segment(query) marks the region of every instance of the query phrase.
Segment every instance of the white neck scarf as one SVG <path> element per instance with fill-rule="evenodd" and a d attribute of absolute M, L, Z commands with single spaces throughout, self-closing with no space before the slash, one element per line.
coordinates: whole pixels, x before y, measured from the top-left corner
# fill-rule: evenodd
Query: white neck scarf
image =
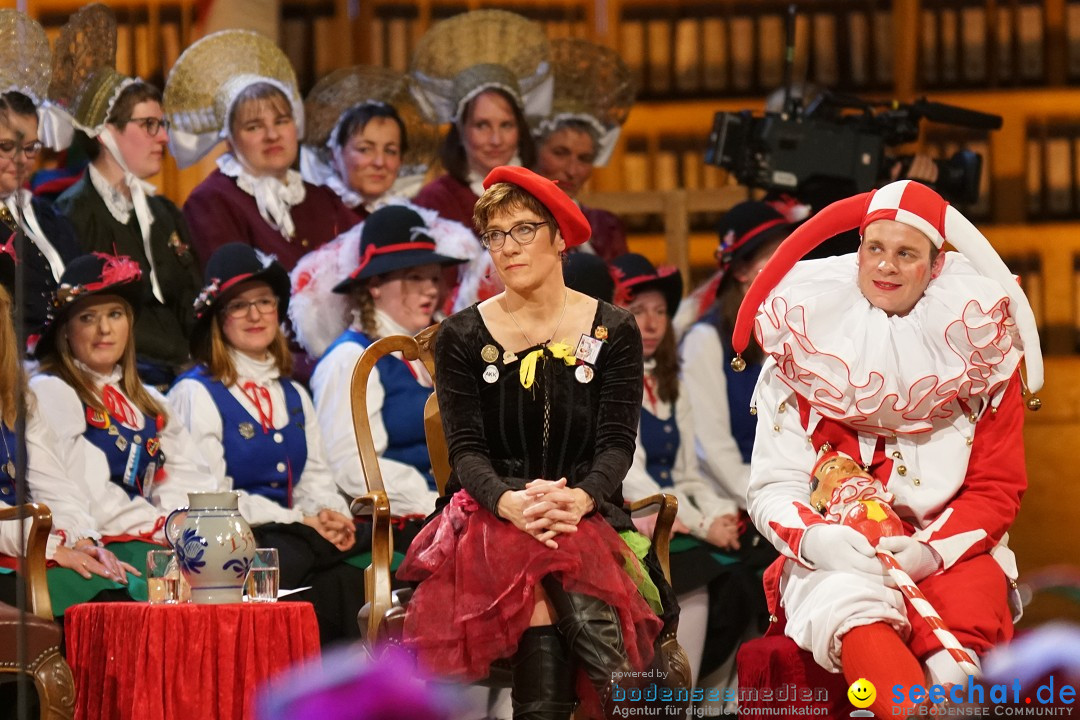
<path fill-rule="evenodd" d="M 235 179 L 239 187 L 255 199 L 260 216 L 270 225 L 279 231 L 285 238 L 290 239 L 295 235 L 295 227 L 291 214 L 291 208 L 303 202 L 306 193 L 302 177 L 296 170 L 288 169 L 284 183 L 276 177 L 261 175 L 254 175 L 237 156 L 231 153 L 226 153 L 218 158 L 217 165 L 222 173 Z"/>
<path fill-rule="evenodd" d="M 253 381 L 262 386 L 267 386 L 279 379 L 280 375 L 276 361 L 268 351 L 264 359 L 256 359 L 230 346 L 228 351 L 239 378 Z"/>
<path fill-rule="evenodd" d="M 64 264 L 59 254 L 55 248 L 49 241 L 39 225 L 31 204 L 31 193 L 20 188 L 4 199 L 4 203 L 27 236 L 46 258 L 55 281 L 59 282 L 64 269 Z"/>
<path fill-rule="evenodd" d="M 137 177 L 129 170 L 110 130 L 107 126 L 97 137 L 111 154 L 123 173 L 122 181 L 130 193 L 131 201 L 141 233 L 144 251 L 149 267 L 152 290 L 156 299 L 164 305 L 165 301 L 158 279 L 150 242 L 150 229 L 153 222 L 153 216 L 148 203 L 148 197 L 156 194 L 156 188 L 151 184 Z M 91 173 L 95 171 L 94 165 L 90 165 Z"/>

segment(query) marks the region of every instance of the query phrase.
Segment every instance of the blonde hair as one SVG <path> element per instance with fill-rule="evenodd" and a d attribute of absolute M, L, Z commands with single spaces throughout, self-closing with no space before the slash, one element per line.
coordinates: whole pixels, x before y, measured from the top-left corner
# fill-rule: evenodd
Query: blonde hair
<path fill-rule="evenodd" d="M 54 348 L 41 360 L 41 372 L 55 375 L 63 380 L 74 389 L 79 399 L 86 405 L 102 413 L 107 412 L 100 395 L 94 384 L 90 373 L 77 365 L 64 330 L 74 314 L 70 310 L 67 317 L 54 333 Z M 122 298 L 115 296 L 122 307 L 129 324 L 129 333 L 120 362 L 121 374 L 119 388 L 144 415 L 151 419 L 162 418 L 161 428 L 168 423 L 168 414 L 164 406 L 151 396 L 138 374 L 135 356 L 134 327 L 134 313 L 130 304 Z"/>
<path fill-rule="evenodd" d="M 218 312 L 211 317 L 209 331 L 202 340 L 193 349 L 193 358 L 206 365 L 212 380 L 221 382 L 228 388 L 238 381 L 238 373 L 229 351 L 230 345 L 224 334 Z M 291 376 L 293 368 L 293 359 L 283 332 L 278 324 L 276 335 L 268 348 L 281 377 Z"/>
<path fill-rule="evenodd" d="M 374 299 L 370 291 L 370 280 L 352 285 L 350 289 L 349 296 L 353 306 L 359 316 L 361 328 L 370 339 L 375 340 L 378 327 Z"/>
<path fill-rule="evenodd" d="M 6 288 L 0 285 L 0 404 L 2 404 L 2 421 L 10 429 L 14 429 L 18 413 L 21 408 L 19 401 L 20 392 L 25 401 L 24 405 L 29 405 L 32 397 L 29 392 L 26 381 L 26 376 L 19 362 L 19 354 L 17 350 L 17 340 L 12 319 L 12 299 Z"/>

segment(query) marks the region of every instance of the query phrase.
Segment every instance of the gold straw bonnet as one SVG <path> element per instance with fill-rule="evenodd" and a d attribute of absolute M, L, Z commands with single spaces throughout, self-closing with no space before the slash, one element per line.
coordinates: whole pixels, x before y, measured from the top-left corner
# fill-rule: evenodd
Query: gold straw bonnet
<path fill-rule="evenodd" d="M 319 155 L 326 161 L 336 144 L 336 137 L 339 124 L 345 112 L 359 105 L 371 102 L 392 106 L 405 125 L 409 148 L 402 158 L 402 174 L 424 174 L 435 156 L 438 143 L 438 128 L 428 121 L 411 91 L 408 75 L 383 67 L 359 65 L 335 70 L 320 80 L 312 89 L 305 100 L 304 110 L 306 125 L 304 140 L 305 150 Z"/>
<path fill-rule="evenodd" d="M 289 98 L 298 132 L 303 134 L 304 114 L 294 71 L 287 57 L 273 41 L 256 32 L 244 30 L 223 30 L 200 39 L 185 50 L 169 73 L 163 97 L 164 110 L 172 125 L 170 132 L 170 149 L 181 168 L 189 166 L 205 155 L 219 142 L 229 136 L 228 116 L 236 98 L 244 89 L 257 82 L 264 82 L 275 86 Z"/>
<path fill-rule="evenodd" d="M 48 39 L 40 24 L 23 13 L 13 9 L 0 9 L 0 93 L 14 90 L 30 98 L 36 105 L 40 105 L 46 98 L 52 70 L 52 57 Z"/>
<path fill-rule="evenodd" d="M 624 123 L 634 102 L 636 89 L 631 71 L 615 51 L 581 39 L 557 39 L 551 43 L 551 61 L 554 80 L 554 92 L 551 114 L 539 123 L 536 133 L 541 139 L 567 121 L 585 122 L 596 131 L 598 139 L 595 165 L 602 166 L 608 162 Z"/>
<path fill-rule="evenodd" d="M 70 143 L 73 125 L 93 137 L 101 133 L 114 103 L 124 88 L 135 80 L 118 73 L 115 69 L 117 38 L 116 20 L 112 10 L 102 4 L 96 3 L 82 8 L 72 15 L 62 28 L 52 58 L 52 69 L 48 92 L 48 100 L 67 114 L 64 122 L 50 122 L 57 118 L 42 117 L 40 133 L 45 143 L 57 148 L 65 147 Z"/>
<path fill-rule="evenodd" d="M 428 116 L 441 123 L 459 121 L 466 103 L 487 89 L 500 88 L 512 96 L 526 116 L 543 117 L 550 112 L 552 85 L 549 63 L 549 44 L 542 25 L 516 14 L 499 10 L 477 10 L 454 16 L 435 25 L 422 37 L 415 51 L 410 70 Z"/>

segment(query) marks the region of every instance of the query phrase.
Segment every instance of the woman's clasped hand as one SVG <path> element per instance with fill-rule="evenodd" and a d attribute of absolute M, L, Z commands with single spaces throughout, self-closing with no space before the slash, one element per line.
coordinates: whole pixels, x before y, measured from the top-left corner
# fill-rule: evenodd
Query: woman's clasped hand
<path fill-rule="evenodd" d="M 555 481 L 537 479 L 529 482 L 524 490 L 510 491 L 503 494 L 498 503 L 498 514 L 540 542 L 553 549 L 559 548 L 555 536 L 565 533 L 575 533 L 581 518 L 596 508 L 593 499 L 584 490 L 566 487 L 566 477 Z"/>

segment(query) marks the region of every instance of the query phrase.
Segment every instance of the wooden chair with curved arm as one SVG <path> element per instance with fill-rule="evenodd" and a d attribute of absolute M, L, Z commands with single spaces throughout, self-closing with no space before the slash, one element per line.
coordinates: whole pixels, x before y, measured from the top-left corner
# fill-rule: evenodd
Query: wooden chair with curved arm
<path fill-rule="evenodd" d="M 74 716 L 75 690 L 72 672 L 60 652 L 60 627 L 54 622 L 46 575 L 45 551 L 52 524 L 51 512 L 46 506 L 39 504 L 28 504 L 21 507 L 5 507 L 0 510 L 0 521 L 15 521 L 23 510 L 30 525 L 26 548 L 25 579 L 28 612 L 26 616 L 26 643 L 27 651 L 24 668 L 19 662 L 16 639 L 20 615 L 14 607 L 0 604 L 0 673 L 9 674 L 24 672 L 32 678 L 38 694 L 41 720 L 69 720 Z"/>
<path fill-rule="evenodd" d="M 405 611 L 412 590 L 391 591 L 391 569 L 393 553 L 390 510 L 374 446 L 367 408 L 368 378 L 377 361 L 388 354 L 399 351 L 406 360 L 422 360 L 431 377 L 435 378 L 434 347 L 439 327 L 437 323 L 412 337 L 401 335 L 383 338 L 369 345 L 356 364 L 351 381 L 353 425 L 368 493 L 355 499 L 351 508 L 356 515 L 372 514 L 372 563 L 365 571 L 365 604 L 358 619 L 364 640 L 371 653 L 381 646 L 401 643 Z M 673 495 L 657 494 L 629 504 L 627 509 L 636 514 L 655 507 L 658 517 L 651 540 L 665 576 L 670 582 L 669 549 L 671 530 L 678 508 L 678 501 Z M 443 495 L 450 476 L 451 466 L 436 392 L 426 400 L 424 421 L 429 456 L 439 492 Z M 671 627 L 659 639 L 660 654 L 673 686 L 690 688 L 691 672 L 686 655 L 676 639 L 676 627 Z"/>

